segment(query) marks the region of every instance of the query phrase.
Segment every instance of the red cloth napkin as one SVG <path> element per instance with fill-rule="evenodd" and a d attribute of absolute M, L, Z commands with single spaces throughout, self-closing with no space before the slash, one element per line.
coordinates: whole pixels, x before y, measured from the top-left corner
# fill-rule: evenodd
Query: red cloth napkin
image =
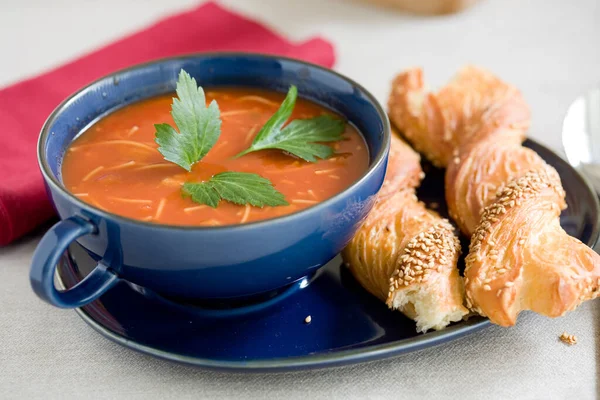
<path fill-rule="evenodd" d="M 50 113 L 65 97 L 91 81 L 118 69 L 157 58 L 195 52 L 222 50 L 247 51 L 284 55 L 302 59 L 330 67 L 334 64 L 334 53 L 331 44 L 318 38 L 301 43 L 291 43 L 255 22 L 224 9 L 212 1 L 190 11 L 169 17 L 140 32 L 136 33 L 65 65 L 37 77 L 15 84 L 0 91 L 0 246 L 8 243 L 28 232 L 52 216 L 54 212 L 48 200 L 36 159 L 36 142 L 43 123 Z"/>

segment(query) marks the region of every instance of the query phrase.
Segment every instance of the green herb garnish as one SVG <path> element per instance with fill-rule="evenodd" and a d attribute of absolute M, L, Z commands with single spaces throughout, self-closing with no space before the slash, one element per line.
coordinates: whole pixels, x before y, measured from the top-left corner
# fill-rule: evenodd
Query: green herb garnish
<path fill-rule="evenodd" d="M 155 140 L 159 146 L 158 151 L 164 156 L 165 160 L 170 161 L 189 171 L 195 163 L 201 160 L 215 144 L 221 134 L 221 124 L 220 111 L 214 99 L 207 108 L 204 90 L 196 84 L 196 80 L 182 69 L 178 79 L 176 90 L 178 98 L 173 98 L 172 109 L 171 113 L 179 132 L 167 123 L 154 125 L 156 129 Z"/>
<path fill-rule="evenodd" d="M 164 156 L 165 160 L 175 163 L 188 171 L 207 154 L 217 141 L 221 133 L 221 119 L 218 104 L 213 100 L 207 108 L 204 90 L 197 85 L 197 81 L 182 69 L 179 75 L 176 88 L 177 98 L 173 98 L 172 109 L 171 113 L 177 127 L 178 131 L 168 124 L 156 124 L 155 142 L 159 145 L 158 151 Z M 221 199 L 240 205 L 250 204 L 257 207 L 287 205 L 282 193 L 276 190 L 270 181 L 256 174 L 237 172 L 225 172 L 213 176 L 209 181 L 195 183 L 185 183 L 182 187 L 182 194 L 190 196 L 194 202 L 216 207 Z"/>
<path fill-rule="evenodd" d="M 253 173 L 235 172 L 224 172 L 215 175 L 208 181 L 197 183 L 185 183 L 182 188 L 184 195 L 189 195 L 194 202 L 216 208 L 220 200 L 225 200 L 240 205 L 250 204 L 256 207 L 288 205 L 284 198 L 283 194 L 277 191 L 269 180 Z"/>
<path fill-rule="evenodd" d="M 333 151 L 330 146 L 320 143 L 325 142 L 341 141 L 344 130 L 344 122 L 330 116 L 323 116 L 307 119 L 297 119 L 284 126 L 292 114 L 297 98 L 297 90 L 296 86 L 291 86 L 284 101 L 276 112 L 265 124 L 257 134 L 249 148 L 235 156 L 238 157 L 256 151 L 268 149 L 279 149 L 292 154 L 309 162 L 316 162 L 317 158 L 325 159 L 332 155 Z"/>

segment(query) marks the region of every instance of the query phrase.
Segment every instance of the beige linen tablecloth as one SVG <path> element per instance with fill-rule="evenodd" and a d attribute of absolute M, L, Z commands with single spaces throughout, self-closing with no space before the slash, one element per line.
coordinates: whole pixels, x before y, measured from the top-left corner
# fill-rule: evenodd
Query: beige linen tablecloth
<path fill-rule="evenodd" d="M 350 398 L 575 399 L 600 398 L 600 387 L 597 382 L 600 362 L 600 301 L 590 302 L 563 318 L 552 320 L 524 312 L 515 328 L 492 327 L 445 345 L 383 361 L 334 369 L 280 374 L 236 374 L 208 371 L 165 362 L 125 349 L 99 336 L 72 311 L 54 309 L 38 300 L 30 290 L 28 279 L 29 263 L 41 231 L 0 251 L 0 398 Z M 562 116 L 573 97 L 600 82 L 600 2 L 592 0 L 566 1 L 486 0 L 461 15 L 431 18 L 401 15 L 350 1 L 298 0 L 230 0 L 222 2 L 269 24 L 276 29 L 298 39 L 319 33 L 336 43 L 338 54 L 337 70 L 361 82 L 384 102 L 393 73 L 412 65 L 424 65 L 433 85 L 440 84 L 462 65 L 471 62 L 485 66 L 521 88 L 533 109 L 532 137 L 559 151 Z M 0 2 L 0 86 L 61 63 L 82 52 L 148 24 L 163 13 L 194 5 L 196 1 L 80 1 L 4 0 Z M 562 331 L 577 335 L 579 344 L 570 347 L 557 340 Z"/>

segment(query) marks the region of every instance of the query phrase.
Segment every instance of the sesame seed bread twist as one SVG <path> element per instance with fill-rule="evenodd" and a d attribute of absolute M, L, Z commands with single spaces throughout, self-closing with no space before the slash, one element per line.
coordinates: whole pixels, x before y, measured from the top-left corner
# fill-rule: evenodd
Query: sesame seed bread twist
<path fill-rule="evenodd" d="M 469 312 L 464 305 L 464 287 L 457 266 L 457 261 L 460 254 L 460 245 L 453 226 L 419 201 L 414 192 L 424 175 L 421 169 L 419 155 L 400 139 L 393 136 L 386 177 L 375 206 L 360 229 L 342 253 L 345 262 L 359 283 L 371 293 L 383 301 L 391 308 L 399 310 L 416 322 L 418 332 L 424 332 L 430 329 L 442 329 L 451 322 L 460 320 Z"/>
<path fill-rule="evenodd" d="M 515 325 L 519 311 L 531 310 L 550 317 L 560 316 L 588 299 L 596 297 L 600 290 L 600 256 L 561 229 L 559 217 L 561 210 L 566 208 L 565 195 L 557 172 L 532 150 L 522 146 L 530 119 L 530 110 L 519 91 L 486 71 L 472 66 L 464 68 L 438 93 L 425 93 L 421 69 L 408 70 L 395 78 L 388 103 L 391 121 L 414 146 L 437 166 L 446 168 L 445 189 L 449 213 L 464 234 L 472 237 L 464 275 L 467 303 L 470 309 L 490 318 L 492 322 L 505 326 Z"/>

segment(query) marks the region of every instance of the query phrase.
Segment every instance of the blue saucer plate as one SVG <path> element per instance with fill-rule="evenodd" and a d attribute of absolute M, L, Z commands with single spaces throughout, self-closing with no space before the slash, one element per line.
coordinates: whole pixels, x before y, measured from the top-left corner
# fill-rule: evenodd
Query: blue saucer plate
<path fill-rule="evenodd" d="M 391 311 L 381 302 L 361 288 L 342 264 L 339 255 L 314 275 L 294 282 L 282 290 L 236 304 L 184 304 L 122 281 L 100 298 L 76 311 L 85 321 L 104 336 L 124 346 L 165 359 L 203 367 L 233 370 L 276 371 L 327 367 L 385 358 L 440 344 L 474 332 L 488 325 L 489 320 L 478 317 L 454 324 L 441 331 L 416 334 L 414 322 L 397 312 Z M 568 207 L 561 217 L 561 223 L 566 231 L 592 247 L 597 242 L 599 208 L 597 198 L 586 182 L 562 159 L 541 145 L 528 140 L 527 144 L 558 170 L 567 194 Z M 69 289 L 82 279 L 97 265 L 82 247 L 74 243 L 61 261 L 58 271 L 62 285 Z M 427 176 L 418 194 L 423 201 L 440 203 L 440 213 L 444 214 L 443 172 L 425 165 Z M 468 240 L 463 238 L 463 250 L 468 250 Z"/>

